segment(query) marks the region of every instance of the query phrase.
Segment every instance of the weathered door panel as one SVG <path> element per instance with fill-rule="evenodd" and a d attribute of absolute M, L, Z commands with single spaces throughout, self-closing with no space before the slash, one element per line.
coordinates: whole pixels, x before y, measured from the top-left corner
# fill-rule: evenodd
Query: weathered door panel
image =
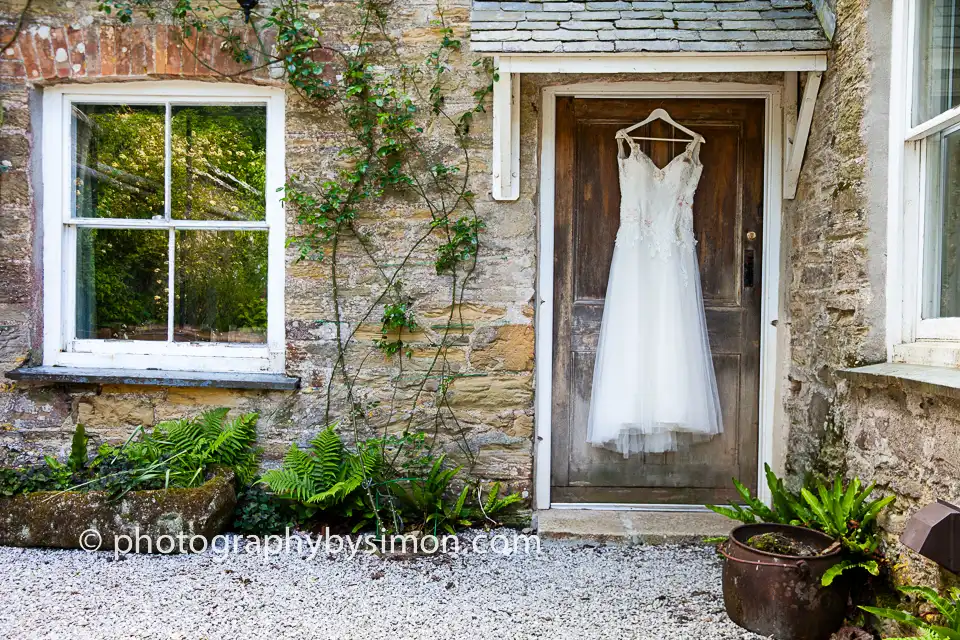
<path fill-rule="evenodd" d="M 721 501 L 733 496 L 729 478 L 737 476 L 753 489 L 756 484 L 758 429 L 759 339 L 764 106 L 761 100 L 621 100 L 560 98 L 557 105 L 555 235 L 554 360 L 552 443 L 552 490 L 554 502 L 650 502 L 697 503 Z M 704 135 L 708 142 L 700 148 L 704 170 L 694 203 L 694 223 L 708 328 L 724 420 L 723 435 L 680 452 L 634 456 L 629 458 L 585 443 L 593 365 L 615 236 L 619 223 L 619 188 L 615 131 L 643 119 L 656 107 L 666 108 L 676 120 Z M 684 143 L 642 141 L 641 146 L 660 167 L 684 149 Z M 659 137 L 681 137 L 665 123 L 656 122 L 635 134 Z"/>

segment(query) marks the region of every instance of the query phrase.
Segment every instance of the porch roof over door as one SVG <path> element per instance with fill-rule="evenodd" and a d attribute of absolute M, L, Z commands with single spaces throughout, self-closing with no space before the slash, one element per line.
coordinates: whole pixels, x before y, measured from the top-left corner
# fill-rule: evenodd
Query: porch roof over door
<path fill-rule="evenodd" d="M 495 53 L 520 53 L 711 52 L 758 52 L 823 51 L 831 47 L 819 19 L 807 6 L 806 0 L 691 0 L 589 1 L 537 0 L 523 2 L 474 0 L 471 16 L 471 46 L 474 52 Z"/>
<path fill-rule="evenodd" d="M 519 85 L 521 73 L 614 74 L 784 72 L 783 121 L 785 157 L 783 172 L 783 197 L 790 200 L 795 196 L 815 104 L 836 21 L 830 0 L 813 0 L 816 13 L 807 8 L 807 0 L 553 0 L 503 1 L 473 0 L 471 16 L 471 50 L 495 57 L 497 70 L 493 94 L 492 196 L 498 200 L 515 200 L 519 197 L 520 147 Z M 800 98 L 798 73 L 807 73 Z"/>

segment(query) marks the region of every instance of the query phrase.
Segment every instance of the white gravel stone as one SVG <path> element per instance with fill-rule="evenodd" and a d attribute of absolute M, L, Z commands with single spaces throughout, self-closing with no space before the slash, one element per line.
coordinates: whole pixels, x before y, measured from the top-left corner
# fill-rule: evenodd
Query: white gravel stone
<path fill-rule="evenodd" d="M 408 639 L 498 638 L 701 640 L 755 640 L 760 637 L 736 627 L 724 613 L 720 588 L 720 566 L 711 547 L 696 546 L 635 547 L 578 542 L 542 540 L 540 554 L 482 555 L 466 551 L 456 555 L 391 559 L 359 554 L 355 557 L 320 555 L 311 560 L 294 554 L 267 558 L 251 554 L 162 556 L 132 555 L 114 561 L 114 553 L 0 548 L 0 638 L 103 638 L 193 638 L 226 639 L 265 638 Z"/>

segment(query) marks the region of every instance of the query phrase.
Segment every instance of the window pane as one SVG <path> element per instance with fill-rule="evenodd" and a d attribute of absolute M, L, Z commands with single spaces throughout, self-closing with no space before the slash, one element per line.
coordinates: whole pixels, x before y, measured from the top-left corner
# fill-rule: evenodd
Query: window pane
<path fill-rule="evenodd" d="M 75 217 L 147 219 L 164 216 L 164 130 L 165 106 L 142 106 L 74 104 L 72 115 L 72 147 L 73 211 Z"/>
<path fill-rule="evenodd" d="M 177 231 L 175 259 L 174 341 L 262 343 L 266 342 L 267 303 L 267 231 L 184 231 Z"/>
<path fill-rule="evenodd" d="M 121 230 L 78 228 L 77 233 L 76 331 L 78 339 L 167 340 L 168 270 L 168 231 Z"/>
<path fill-rule="evenodd" d="M 914 125 L 919 124 L 953 107 L 960 105 L 960 60 L 956 60 L 955 53 L 960 42 L 960 0 L 926 0 L 916 3 L 918 12 L 918 37 L 919 49 L 917 59 L 917 103 L 914 110 Z"/>
<path fill-rule="evenodd" d="M 203 220 L 265 220 L 266 112 L 265 106 L 173 106 L 172 111 L 172 217 L 176 219 Z"/>
<path fill-rule="evenodd" d="M 928 176 L 924 249 L 925 261 L 923 318 L 960 317 L 960 131 L 954 130 L 933 137 L 927 141 L 927 172 Z"/>

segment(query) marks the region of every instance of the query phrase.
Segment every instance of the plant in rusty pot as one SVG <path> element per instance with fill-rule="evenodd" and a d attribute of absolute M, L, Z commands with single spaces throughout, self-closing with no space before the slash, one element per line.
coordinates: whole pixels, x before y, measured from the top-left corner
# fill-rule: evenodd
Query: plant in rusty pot
<path fill-rule="evenodd" d="M 845 488 L 839 476 L 830 484 L 820 482 L 797 493 L 788 490 L 780 479 L 767 466 L 766 477 L 772 498 L 770 507 L 751 494 L 741 482 L 733 481 L 744 503 L 721 507 L 708 505 L 713 511 L 744 523 L 732 531 L 729 539 L 721 545 L 720 552 L 724 556 L 723 577 L 724 600 L 728 614 L 734 622 L 754 632 L 783 640 L 825 640 L 842 625 L 847 608 L 850 579 L 837 579 L 846 571 L 863 571 L 876 576 L 879 572 L 878 536 L 876 530 L 877 515 L 895 499 L 890 496 L 869 501 L 875 485 L 863 488 L 860 480 L 855 478 Z"/>

